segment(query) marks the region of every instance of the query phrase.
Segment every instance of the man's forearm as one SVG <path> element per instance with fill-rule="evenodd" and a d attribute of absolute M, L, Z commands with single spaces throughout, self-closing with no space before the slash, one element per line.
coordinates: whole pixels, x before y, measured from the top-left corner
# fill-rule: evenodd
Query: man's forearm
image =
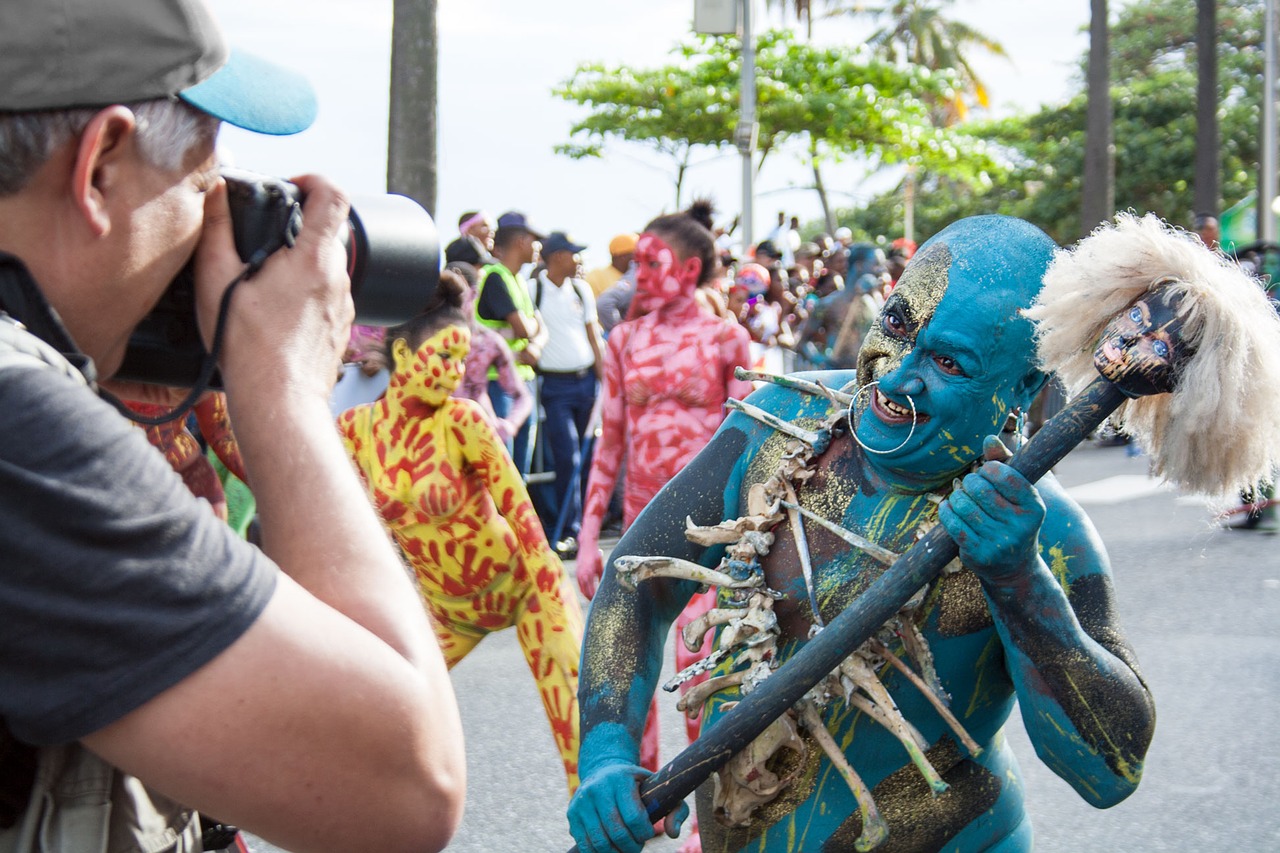
<path fill-rule="evenodd" d="M 1131 792 L 1140 778 L 1142 761 L 1154 729 L 1154 707 L 1145 685 L 1126 661 L 1085 632 L 1062 590 L 1043 561 L 1037 560 L 1037 566 L 1010 583 L 983 584 L 1005 648 L 1008 669 L 1014 681 L 1028 733 L 1049 765 L 1096 806 L 1111 805 Z M 1088 576 L 1073 580 L 1077 586 L 1091 583 Z"/>

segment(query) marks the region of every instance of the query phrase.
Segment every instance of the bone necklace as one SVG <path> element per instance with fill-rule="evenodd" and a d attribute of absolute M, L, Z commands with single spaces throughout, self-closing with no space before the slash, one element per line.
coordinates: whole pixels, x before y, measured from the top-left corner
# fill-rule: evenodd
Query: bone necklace
<path fill-rule="evenodd" d="M 774 543 L 773 528 L 785 520 L 793 533 L 814 620 L 810 638 L 824 628 L 816 595 L 804 521 L 818 524 L 886 566 L 899 555 L 800 506 L 796 490 L 813 476 L 812 463 L 828 446 L 854 396 L 800 379 L 739 371 L 739 378 L 769 382 L 825 398 L 833 404 L 832 412 L 818 430 L 806 429 L 739 400 L 729 400 L 727 405 L 790 437 L 775 473 L 747 491 L 747 515 L 704 528 L 687 519 L 686 538 L 704 547 L 726 545 L 725 556 L 716 570 L 672 557 L 621 556 L 614 563 L 620 582 L 629 588 L 651 577 L 677 577 L 719 588 L 718 606 L 684 628 L 682 640 L 690 650 L 697 651 L 708 629 L 720 627 L 719 647 L 709 656 L 674 676 L 662 686 L 668 691 L 732 658 L 736 669 L 691 688 L 676 706 L 692 718 L 714 693 L 736 686 L 745 696 L 776 669 L 779 629 L 773 606 L 784 595 L 765 586 L 761 561 Z M 862 816 L 863 831 L 855 846 L 860 851 L 871 850 L 888 837 L 888 828 L 869 791 L 828 730 L 821 713 L 838 697 L 897 737 L 936 796 L 948 788 L 923 753 L 927 746 L 918 730 L 904 718 L 877 674 L 888 666 L 898 671 L 924 695 L 973 756 L 981 751 L 948 708 L 949 697 L 939 681 L 929 646 L 916 625 L 916 612 L 930 588 L 925 587 L 874 636 L 714 775 L 714 803 L 717 818 L 731 826 L 746 826 L 755 810 L 775 799 L 802 769 L 803 760 L 788 763 L 796 769 L 780 775 L 769 766 L 784 750 L 802 759 L 807 750 L 798 728 L 807 730 L 852 791 Z M 887 647 L 894 638 L 899 639 L 919 674 Z M 946 493 L 929 496 L 939 504 Z"/>

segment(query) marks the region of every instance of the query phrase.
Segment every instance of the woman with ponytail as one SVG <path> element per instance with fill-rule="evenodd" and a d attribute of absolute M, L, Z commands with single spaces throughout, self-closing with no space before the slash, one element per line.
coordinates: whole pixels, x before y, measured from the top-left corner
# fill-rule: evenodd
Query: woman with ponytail
<path fill-rule="evenodd" d="M 486 415 L 476 401 L 451 397 L 462 378 L 470 341 L 470 319 L 463 307 L 468 285 L 455 271 L 444 270 L 432 304 L 408 323 L 388 330 L 386 341 L 392 376 L 385 396 L 376 402 L 345 411 L 338 422 L 347 449 L 362 474 L 372 500 L 413 569 L 449 668 L 462 659 L 490 632 L 515 626 L 527 661 L 533 673 L 564 765 L 570 792 L 576 789 L 579 734 L 577 687 L 583 620 L 579 603 L 560 561 L 549 545 L 520 475 Z"/>

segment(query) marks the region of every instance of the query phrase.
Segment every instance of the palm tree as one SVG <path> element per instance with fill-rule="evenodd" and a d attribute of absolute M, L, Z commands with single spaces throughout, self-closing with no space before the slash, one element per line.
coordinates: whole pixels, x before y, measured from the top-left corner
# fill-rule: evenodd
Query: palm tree
<path fill-rule="evenodd" d="M 1082 180 L 1081 235 L 1087 235 L 1102 221 L 1109 220 L 1114 212 L 1114 154 L 1109 73 L 1109 38 L 1107 0 L 1091 0 L 1090 45 L 1086 76 L 1087 86 L 1085 156 Z"/>
<path fill-rule="evenodd" d="M 781 6 L 785 10 L 789 8 L 793 9 L 796 22 L 804 21 L 806 25 L 806 36 L 812 38 L 812 5 L 811 0 L 765 0 L 766 7 Z"/>
<path fill-rule="evenodd" d="M 988 89 L 971 65 L 969 57 L 974 49 L 1007 59 L 1008 54 L 1000 43 L 967 24 L 948 17 L 944 10 L 956 0 L 894 0 L 877 6 L 867 5 L 857 0 L 851 3 L 834 0 L 827 16 L 868 16 L 884 22 L 866 41 L 880 55 L 892 61 L 907 61 L 934 70 L 950 69 L 956 73 L 963 89 L 950 102 L 940 105 L 937 124 L 949 125 L 964 119 L 969 111 L 963 95 L 971 95 L 980 106 L 987 107 L 990 102 Z"/>
<path fill-rule="evenodd" d="M 437 67 L 438 63 L 436 21 L 437 0 L 394 0 L 389 114 L 387 190 L 413 198 L 434 216 L 437 190 Z"/>
<path fill-rule="evenodd" d="M 1197 0 L 1197 22 L 1196 41 L 1198 65 L 1196 153 L 1195 159 L 1194 210 L 1218 216 L 1220 200 L 1217 61 L 1216 0 Z"/>

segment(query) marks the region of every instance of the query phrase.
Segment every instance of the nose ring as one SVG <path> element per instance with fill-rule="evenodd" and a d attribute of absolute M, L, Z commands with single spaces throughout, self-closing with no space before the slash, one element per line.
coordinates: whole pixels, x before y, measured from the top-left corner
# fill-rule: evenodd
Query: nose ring
<path fill-rule="evenodd" d="M 912 413 L 912 421 L 909 433 L 899 445 L 891 449 L 883 450 L 871 448 L 857 436 L 855 425 L 852 419 L 854 405 L 863 392 L 879 385 L 879 381 L 875 380 L 860 386 L 856 389 L 850 401 L 846 416 L 851 436 L 865 451 L 873 454 L 882 455 L 894 453 L 906 446 L 913 436 L 916 424 L 916 409 L 913 398 L 909 394 L 905 394 L 911 407 Z"/>

